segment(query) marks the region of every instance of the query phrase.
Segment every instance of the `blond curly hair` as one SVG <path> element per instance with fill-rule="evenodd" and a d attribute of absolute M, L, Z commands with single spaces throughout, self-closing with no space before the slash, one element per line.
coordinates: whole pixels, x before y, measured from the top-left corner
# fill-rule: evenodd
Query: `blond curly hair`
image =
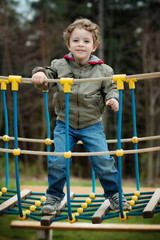
<path fill-rule="evenodd" d="M 94 46 L 99 44 L 100 42 L 100 31 L 99 26 L 88 19 L 86 18 L 79 18 L 81 19 L 76 19 L 73 23 L 69 25 L 65 31 L 63 32 L 63 36 L 65 44 L 68 45 L 69 45 L 70 38 L 73 31 L 76 27 L 85 29 L 86 30 L 92 33 Z"/>

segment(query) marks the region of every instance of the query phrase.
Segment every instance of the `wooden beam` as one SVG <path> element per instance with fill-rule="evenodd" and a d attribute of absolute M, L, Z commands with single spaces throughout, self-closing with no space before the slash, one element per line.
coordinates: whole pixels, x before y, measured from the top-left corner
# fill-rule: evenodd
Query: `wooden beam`
<path fill-rule="evenodd" d="M 55 222 L 53 223 L 49 226 L 41 226 L 40 222 L 32 221 L 12 221 L 10 226 L 12 227 L 10 228 L 26 229 L 45 230 L 57 230 L 62 231 L 60 230 L 80 231 L 111 231 L 139 232 L 160 232 L 160 225 L 156 224 L 152 225 L 153 224 L 111 224 L 113 223 L 105 224 L 101 224 L 81 223 L 77 223 L 71 224 L 67 222 Z"/>
<path fill-rule="evenodd" d="M 150 200 L 146 206 L 143 211 L 143 217 L 146 218 L 152 218 L 153 216 L 153 211 L 160 200 L 160 188 L 156 189 L 156 190 L 152 196 Z"/>
<path fill-rule="evenodd" d="M 9 208 L 15 207 L 14 206 L 14 204 L 17 203 L 18 199 L 17 195 L 16 195 L 12 197 L 11 198 L 4 202 L 0 205 L 0 214 L 1 216 L 3 211 L 8 209 Z M 21 195 L 21 199 L 25 199 L 26 196 L 30 195 L 31 191 L 32 190 L 28 190 L 26 189 L 22 191 L 21 190 L 20 197 Z"/>
<path fill-rule="evenodd" d="M 106 199 L 94 214 L 92 217 L 92 223 L 94 224 L 103 222 L 102 221 L 102 215 L 103 217 L 108 210 L 109 212 L 110 207 L 110 203 L 108 199 Z"/>
<path fill-rule="evenodd" d="M 51 215 L 46 216 L 48 215 L 42 217 L 41 220 L 41 225 L 44 226 L 50 226 L 51 224 L 51 219 L 56 217 L 56 214 L 62 210 L 61 209 L 64 209 L 66 204 L 67 204 L 67 193 L 61 203 L 60 209 L 60 210 L 56 211 Z M 76 193 L 72 192 L 70 194 L 70 198 L 73 199 L 75 194 Z"/>

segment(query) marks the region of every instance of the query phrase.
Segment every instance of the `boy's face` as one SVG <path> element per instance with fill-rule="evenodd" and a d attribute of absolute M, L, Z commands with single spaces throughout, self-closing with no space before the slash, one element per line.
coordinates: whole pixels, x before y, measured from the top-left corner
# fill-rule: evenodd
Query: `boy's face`
<path fill-rule="evenodd" d="M 78 28 L 78 27 L 72 31 L 69 43 L 67 46 L 69 50 L 70 50 L 74 57 L 79 63 L 83 64 L 87 63 L 90 57 L 91 53 L 95 51 L 97 47 L 96 45 L 95 47 L 93 40 L 92 33 L 82 28 Z"/>

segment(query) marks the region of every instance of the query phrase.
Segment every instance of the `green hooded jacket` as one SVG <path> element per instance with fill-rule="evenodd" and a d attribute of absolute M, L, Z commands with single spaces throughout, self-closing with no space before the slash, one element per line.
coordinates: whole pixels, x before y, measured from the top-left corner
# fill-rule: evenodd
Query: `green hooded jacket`
<path fill-rule="evenodd" d="M 92 78 L 110 77 L 114 74 L 112 68 L 105 64 L 100 59 L 93 55 L 91 57 L 87 64 L 83 65 L 75 61 L 71 53 L 64 56 L 64 58 L 58 60 L 56 59 L 52 61 L 50 66 L 45 68 L 37 67 L 33 70 L 33 74 L 39 71 L 43 71 L 49 79 L 70 78 L 80 79 L 83 78 L 91 78 L 91 82 L 82 82 L 74 83 L 71 87 L 71 91 L 69 94 L 69 125 L 75 129 L 79 129 L 87 127 L 97 123 L 101 121 L 106 106 L 105 104 L 107 100 L 111 98 L 116 98 L 118 101 L 118 93 L 116 85 L 112 80 L 104 81 L 92 82 Z M 53 91 L 53 104 L 55 111 L 57 115 L 57 119 L 65 123 L 65 95 L 63 86 L 59 83 L 50 83 L 48 87 L 38 85 L 38 88 L 45 90 L 49 88 L 50 91 Z"/>

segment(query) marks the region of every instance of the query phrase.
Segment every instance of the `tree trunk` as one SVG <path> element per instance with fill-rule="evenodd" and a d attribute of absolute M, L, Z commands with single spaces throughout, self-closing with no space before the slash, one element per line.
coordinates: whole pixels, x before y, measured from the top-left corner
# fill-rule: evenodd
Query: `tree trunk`
<path fill-rule="evenodd" d="M 46 135 L 46 124 L 45 111 L 44 100 L 42 97 L 42 128 L 41 135 L 41 139 L 45 139 Z M 38 156 L 37 173 L 37 177 L 39 177 L 40 178 L 43 172 L 43 163 L 45 160 L 48 161 L 45 159 L 47 158 L 41 155 Z M 44 145 L 46 144 L 41 143 L 43 144 L 40 144 L 39 150 L 42 151 L 44 151 L 46 146 Z"/>
<path fill-rule="evenodd" d="M 41 51 L 42 61 L 42 65 L 45 66 L 46 64 L 46 52 L 45 35 L 44 21 L 43 14 L 43 10 L 41 10 L 40 19 L 41 38 Z M 42 98 L 42 124 L 41 139 L 45 139 L 46 135 L 46 122 L 45 113 L 44 98 Z M 43 169 L 43 166 L 44 158 L 41 154 L 39 157 L 38 155 L 38 159 L 37 172 L 38 176 L 36 177 L 40 177 L 42 173 Z M 46 145 L 42 144 L 40 146 L 40 151 L 44 151 L 45 150 L 45 146 Z"/>
<path fill-rule="evenodd" d="M 99 59 L 100 57 L 103 61 L 104 59 L 104 2 L 103 0 L 99 0 L 98 7 L 98 23 L 100 28 L 101 36 L 101 42 L 98 48 L 98 53 Z"/>
<path fill-rule="evenodd" d="M 1 34 L 2 44 L 2 48 L 4 52 L 4 58 L 2 72 L 5 75 L 9 75 L 13 74 L 13 69 L 12 65 L 11 60 L 9 49 L 9 42 L 8 42 L 10 38 L 8 22 L 8 10 L 5 4 L 3 5 L 4 13 L 2 19 L 2 23 L 4 23 L 4 25 L 5 26 L 1 27 Z M 13 126 L 13 108 L 12 97 L 12 93 L 11 91 L 7 91 L 7 96 L 6 94 L 7 102 L 9 107 L 8 108 L 8 113 L 9 127 L 10 125 L 9 132 L 10 136 L 14 136 L 13 135 L 14 132 L 12 127 L 10 126 Z"/>
<path fill-rule="evenodd" d="M 41 36 L 40 40 L 41 38 L 41 49 L 42 61 L 42 65 L 45 66 L 46 66 L 46 49 L 45 38 L 45 34 L 44 21 L 43 14 L 43 10 L 41 10 L 40 19 L 40 24 Z"/>
<path fill-rule="evenodd" d="M 145 110 L 146 132 L 146 136 L 153 136 L 157 134 L 157 130 L 158 130 L 156 121 L 157 117 L 157 114 L 159 106 L 157 106 L 157 101 L 159 97 L 159 87 L 157 80 L 151 79 L 149 81 L 145 80 L 145 90 L 144 88 L 145 92 L 144 91 L 145 97 Z M 153 33 L 150 29 L 151 19 L 148 23 L 148 18 L 144 23 L 143 29 L 144 33 L 142 44 L 142 54 L 143 68 L 143 72 L 152 72 L 156 71 L 157 66 L 156 59 L 157 59 L 156 54 L 157 49 L 156 48 L 156 42 L 154 48 L 152 47 L 154 43 L 155 36 L 154 35 L 159 33 Z M 151 152 L 147 154 L 148 157 L 146 165 L 147 166 L 146 173 L 146 182 L 147 186 L 153 186 L 154 182 L 154 168 L 155 162 L 154 160 L 157 153 L 155 153 Z M 146 143 L 146 147 L 153 147 L 154 142 L 153 141 L 147 141 Z"/>
<path fill-rule="evenodd" d="M 20 104 L 18 104 L 17 112 L 18 118 L 18 123 L 19 129 L 18 127 L 19 131 L 19 136 L 22 136 L 24 139 L 25 137 L 23 125 L 22 115 L 20 109 Z M 30 168 L 29 167 L 28 155 L 24 154 L 23 156 L 25 165 L 26 168 Z M 22 141 L 21 144 L 22 145 L 22 149 L 27 149 L 27 145 L 25 141 Z"/>

